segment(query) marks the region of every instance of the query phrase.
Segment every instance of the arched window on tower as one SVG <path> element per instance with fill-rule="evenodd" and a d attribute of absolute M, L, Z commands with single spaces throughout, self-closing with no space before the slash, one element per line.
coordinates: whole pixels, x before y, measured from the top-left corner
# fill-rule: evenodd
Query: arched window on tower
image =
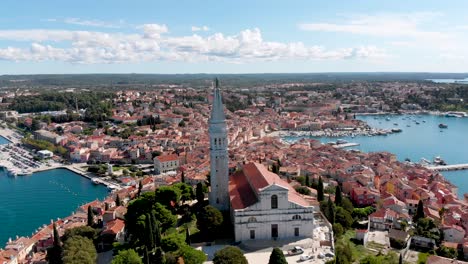
<path fill-rule="evenodd" d="M 301 218 L 301 216 L 299 215 L 294 215 L 292 219 L 295 220 L 300 220 Z"/>
<path fill-rule="evenodd" d="M 250 217 L 248 220 L 249 223 L 253 223 L 257 222 L 257 219 L 254 217 Z"/>
<path fill-rule="evenodd" d="M 271 209 L 275 209 L 278 208 L 278 199 L 277 195 L 272 195 L 271 198 Z"/>
<path fill-rule="evenodd" d="M 215 147 L 217 144 L 217 139 L 215 137 L 214 142 Z"/>

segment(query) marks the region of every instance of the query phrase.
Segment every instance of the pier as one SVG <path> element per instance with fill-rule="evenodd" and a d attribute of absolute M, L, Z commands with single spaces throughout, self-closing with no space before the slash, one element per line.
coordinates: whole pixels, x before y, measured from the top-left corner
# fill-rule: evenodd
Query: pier
<path fill-rule="evenodd" d="M 357 143 L 344 143 L 342 144 L 337 144 L 332 146 L 335 148 L 340 149 L 350 147 L 358 146 L 361 144 Z"/>
<path fill-rule="evenodd" d="M 467 170 L 468 168 L 468 163 L 466 163 L 464 164 L 444 165 L 436 166 L 425 166 L 427 169 L 439 171 L 448 171 L 463 170 Z"/>

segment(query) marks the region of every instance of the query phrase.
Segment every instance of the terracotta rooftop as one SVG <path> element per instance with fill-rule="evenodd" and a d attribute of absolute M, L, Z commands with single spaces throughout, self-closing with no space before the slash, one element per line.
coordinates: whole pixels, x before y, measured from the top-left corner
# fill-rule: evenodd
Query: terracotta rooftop
<path fill-rule="evenodd" d="M 294 188 L 276 174 L 269 171 L 261 164 L 257 163 L 251 163 L 244 165 L 242 170 L 231 175 L 230 180 L 229 189 L 232 209 L 242 209 L 252 205 L 257 202 L 257 198 L 256 193 L 258 193 L 265 188 L 272 185 L 277 185 L 282 187 L 288 189 L 288 200 L 293 203 L 303 206 L 310 206 L 310 203 L 295 191 Z"/>

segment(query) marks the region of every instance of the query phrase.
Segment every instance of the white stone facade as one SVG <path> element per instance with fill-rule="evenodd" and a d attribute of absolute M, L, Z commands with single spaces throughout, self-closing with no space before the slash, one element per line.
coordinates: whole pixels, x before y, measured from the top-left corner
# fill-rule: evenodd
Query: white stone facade
<path fill-rule="evenodd" d="M 296 238 L 312 237 L 312 233 L 314 228 L 313 215 L 314 209 L 312 206 L 306 207 L 296 204 L 288 200 L 288 189 L 277 185 L 273 185 L 260 192 L 259 201 L 253 205 L 243 209 L 233 210 L 233 215 L 236 241 L 242 241 L 256 239 L 280 239 L 298 237 Z M 274 202 L 272 198 L 275 194 L 277 198 L 277 208 L 274 208 Z"/>

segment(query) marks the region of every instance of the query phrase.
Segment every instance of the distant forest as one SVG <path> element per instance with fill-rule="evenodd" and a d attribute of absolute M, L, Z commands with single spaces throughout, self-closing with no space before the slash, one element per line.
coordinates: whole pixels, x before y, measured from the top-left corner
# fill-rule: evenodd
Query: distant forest
<path fill-rule="evenodd" d="M 146 86 L 171 84 L 197 88 L 211 86 L 211 80 L 217 77 L 221 80 L 221 86 L 234 88 L 243 87 L 252 87 L 271 84 L 276 84 L 296 82 L 338 82 L 361 81 L 424 81 L 427 79 L 462 79 L 468 77 L 468 73 L 394 73 L 388 72 L 382 73 L 377 72 L 373 73 L 283 73 L 272 74 L 268 73 L 262 74 L 68 74 L 34 75 L 4 75 L 0 76 L 0 88 L 22 88 L 31 89 L 45 87 L 53 88 L 56 87 L 71 87 L 82 88 L 91 87 L 114 88 L 130 86 L 138 86 L 141 88 Z"/>

